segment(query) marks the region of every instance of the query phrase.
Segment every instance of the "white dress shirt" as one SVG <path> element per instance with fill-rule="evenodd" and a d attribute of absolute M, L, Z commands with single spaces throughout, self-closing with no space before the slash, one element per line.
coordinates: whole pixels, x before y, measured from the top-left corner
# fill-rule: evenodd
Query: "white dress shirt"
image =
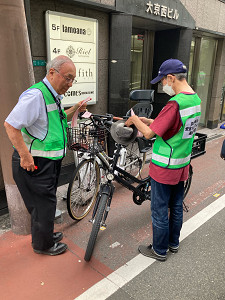
<path fill-rule="evenodd" d="M 19 98 L 18 102 L 6 119 L 5 121 L 15 128 L 19 130 L 23 128 L 27 129 L 29 133 L 37 138 L 42 139 L 46 136 L 48 125 L 48 119 L 46 111 L 45 101 L 42 93 L 39 89 L 33 88 L 27 90 L 23 92 Z M 46 77 L 42 80 L 48 87 L 54 96 L 61 100 L 62 100 L 63 96 L 58 94 L 53 88 L 49 82 Z"/>

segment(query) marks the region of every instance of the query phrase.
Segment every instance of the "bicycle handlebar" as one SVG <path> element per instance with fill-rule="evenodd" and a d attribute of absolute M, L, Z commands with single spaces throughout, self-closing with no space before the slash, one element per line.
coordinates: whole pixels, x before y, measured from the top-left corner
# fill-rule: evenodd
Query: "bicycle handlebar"
<path fill-rule="evenodd" d="M 106 113 L 105 115 L 97 114 L 91 114 L 90 119 L 94 125 L 98 127 L 99 125 L 106 126 L 111 126 L 113 123 L 113 121 L 124 120 L 128 119 L 130 117 L 125 116 L 121 117 L 118 117 L 114 116 L 111 114 Z M 80 119 L 82 119 L 82 115 L 84 114 L 79 114 Z"/>

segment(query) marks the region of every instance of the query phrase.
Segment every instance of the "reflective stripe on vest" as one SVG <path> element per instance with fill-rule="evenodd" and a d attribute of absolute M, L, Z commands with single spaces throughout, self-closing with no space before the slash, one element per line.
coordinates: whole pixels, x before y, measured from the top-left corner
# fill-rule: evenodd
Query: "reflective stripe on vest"
<path fill-rule="evenodd" d="M 201 106 L 199 105 L 197 106 L 195 106 L 187 108 L 186 109 L 180 110 L 180 113 L 181 117 L 185 117 L 196 113 L 201 112 Z"/>
<path fill-rule="evenodd" d="M 46 105 L 47 107 L 47 112 L 51 112 L 52 111 L 57 110 L 57 106 L 56 103 L 51 104 Z"/>
<path fill-rule="evenodd" d="M 66 152 L 66 148 L 61 150 L 56 151 L 52 150 L 54 151 L 43 151 L 31 149 L 31 152 L 32 156 L 47 157 L 58 157 L 63 156 L 64 152 Z"/>
<path fill-rule="evenodd" d="M 187 156 L 187 157 L 179 159 L 168 158 L 154 153 L 152 153 L 152 159 L 156 161 L 160 162 L 167 165 L 169 164 L 174 166 L 177 165 L 182 165 L 188 162 L 189 162 L 189 161 L 191 157 L 191 155 Z"/>

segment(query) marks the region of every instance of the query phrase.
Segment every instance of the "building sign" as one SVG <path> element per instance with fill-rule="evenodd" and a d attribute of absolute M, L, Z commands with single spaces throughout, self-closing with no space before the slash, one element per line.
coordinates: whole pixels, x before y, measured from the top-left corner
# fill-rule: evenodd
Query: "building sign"
<path fill-rule="evenodd" d="M 87 103 L 90 104 L 95 104 L 97 100 L 97 64 L 98 60 L 97 49 L 97 39 L 98 25 L 97 20 L 93 19 L 48 11 L 46 13 L 46 24 L 47 46 L 47 60 L 50 61 L 59 55 L 66 55 L 73 61 L 76 67 L 76 78 L 71 88 L 66 92 L 62 101 L 64 106 L 71 106 L 89 96 L 93 99 Z"/>
<path fill-rule="evenodd" d="M 33 66 L 46 66 L 46 61 L 44 60 L 33 60 Z"/>
<path fill-rule="evenodd" d="M 150 14 L 152 14 L 156 16 L 163 17 L 165 18 L 178 20 L 179 16 L 178 10 L 173 8 L 171 8 L 167 6 L 158 4 L 159 3 L 153 3 L 152 1 L 148 1 L 148 3 L 146 3 L 147 7 L 146 12 Z"/>

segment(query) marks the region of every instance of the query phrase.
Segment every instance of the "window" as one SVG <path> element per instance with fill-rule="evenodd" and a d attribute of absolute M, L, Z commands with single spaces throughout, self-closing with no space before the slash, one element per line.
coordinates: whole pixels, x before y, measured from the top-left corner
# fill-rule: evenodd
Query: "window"
<path fill-rule="evenodd" d="M 130 86 L 130 90 L 139 89 L 141 89 L 142 69 L 143 48 L 144 36 L 145 35 L 140 34 L 136 34 L 138 35 L 132 35 L 131 44 L 131 73 Z"/>
<path fill-rule="evenodd" d="M 209 112 L 209 108 L 213 78 L 215 62 L 215 55 L 217 47 L 217 40 L 213 38 L 205 37 L 194 37 L 192 41 L 189 67 L 188 80 L 189 83 L 197 93 L 202 101 L 201 106 L 201 112 L 200 125 L 206 125 L 208 117 Z"/>

